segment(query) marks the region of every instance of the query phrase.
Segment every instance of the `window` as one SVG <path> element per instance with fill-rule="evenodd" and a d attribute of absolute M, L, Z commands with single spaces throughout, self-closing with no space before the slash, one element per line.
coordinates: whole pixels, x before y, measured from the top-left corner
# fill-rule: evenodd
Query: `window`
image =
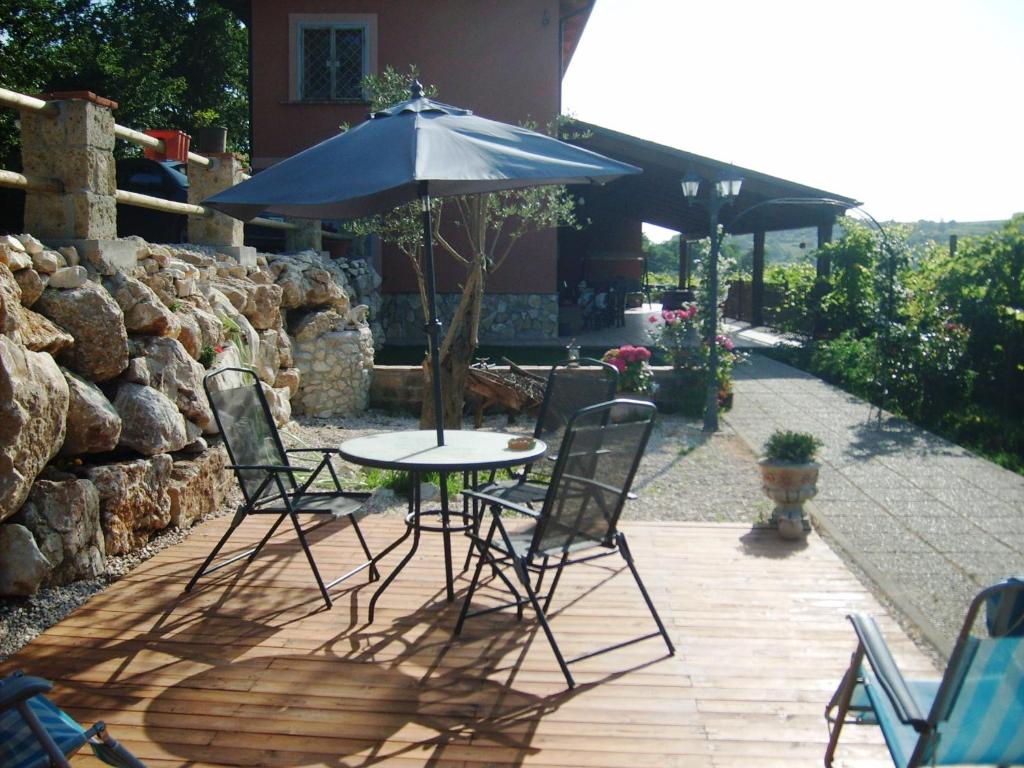
<path fill-rule="evenodd" d="M 369 69 L 368 60 L 369 35 L 366 24 L 300 23 L 298 29 L 298 65 L 300 101 L 362 101 L 364 96 L 361 86 L 362 79 Z"/>

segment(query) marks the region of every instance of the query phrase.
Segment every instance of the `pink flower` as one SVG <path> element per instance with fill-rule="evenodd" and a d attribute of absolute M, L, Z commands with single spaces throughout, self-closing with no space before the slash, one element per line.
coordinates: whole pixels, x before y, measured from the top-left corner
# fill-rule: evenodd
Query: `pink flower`
<path fill-rule="evenodd" d="M 623 361 L 620 357 L 616 356 L 609 359 L 608 361 L 612 366 L 616 368 L 619 373 L 625 372 L 627 366 L 625 361 Z"/>
<path fill-rule="evenodd" d="M 648 321 L 649 323 L 653 324 L 658 322 L 658 318 L 656 316 L 652 315 L 653 316 L 649 316 Z"/>

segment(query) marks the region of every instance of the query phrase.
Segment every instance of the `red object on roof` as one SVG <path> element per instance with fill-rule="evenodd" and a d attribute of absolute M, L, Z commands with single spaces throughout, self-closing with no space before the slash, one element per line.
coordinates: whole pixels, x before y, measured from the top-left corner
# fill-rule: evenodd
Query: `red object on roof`
<path fill-rule="evenodd" d="M 165 151 L 161 153 L 157 150 L 149 147 L 144 148 L 145 157 L 152 160 L 173 160 L 187 162 L 190 142 L 190 135 L 178 130 L 152 129 L 143 132 L 147 135 L 162 140 L 165 146 Z"/>

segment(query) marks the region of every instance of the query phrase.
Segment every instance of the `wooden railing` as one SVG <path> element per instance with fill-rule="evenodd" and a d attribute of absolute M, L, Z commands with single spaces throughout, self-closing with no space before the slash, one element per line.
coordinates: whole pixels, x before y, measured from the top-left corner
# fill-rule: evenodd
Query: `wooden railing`
<path fill-rule="evenodd" d="M 208 216 L 215 212 L 204 206 L 178 202 L 129 191 L 117 189 L 114 194 L 117 202 L 158 211 L 196 216 Z M 64 188 L 61 180 L 29 176 L 0 168 L 0 186 L 16 188 L 51 194 L 64 194 Z M 58 115 L 58 108 L 52 103 L 0 87 L 0 105 L 20 110 L 32 111 L 51 117 Z M 166 152 L 166 146 L 163 140 L 115 123 L 114 129 L 115 137 L 161 153 Z M 258 217 L 251 220 L 249 224 L 280 230 L 297 230 L 299 226 L 293 222 Z M 209 157 L 189 151 L 187 161 L 206 167 L 212 162 Z M 346 235 L 322 229 L 321 236 L 328 239 L 348 239 Z"/>

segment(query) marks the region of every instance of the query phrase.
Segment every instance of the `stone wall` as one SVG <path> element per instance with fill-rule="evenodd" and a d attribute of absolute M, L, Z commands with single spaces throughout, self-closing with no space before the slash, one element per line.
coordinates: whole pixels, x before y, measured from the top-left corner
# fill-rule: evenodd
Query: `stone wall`
<path fill-rule="evenodd" d="M 30 235 L 0 238 L 0 595 L 31 595 L 37 588 L 104 574 L 106 556 L 136 550 L 166 526 L 185 527 L 218 507 L 231 480 L 202 382 L 207 369 L 243 364 L 254 368 L 280 425 L 290 419 L 292 398 L 310 413 L 324 407 L 364 408 L 368 399 L 373 340 L 365 321 L 368 308 L 350 306 L 348 273 L 358 274 L 372 287 L 373 275 L 357 265 L 344 267 L 318 254 L 260 255 L 248 267 L 210 246 L 162 246 L 132 238 L 86 241 L 54 250 Z M 309 350 L 323 350 L 332 361 L 328 371 L 318 371 L 320 357 Z M 324 394 L 328 380 L 344 396 L 331 401 Z"/>
<path fill-rule="evenodd" d="M 558 294 L 484 294 L 479 332 L 481 343 L 497 343 L 511 341 L 547 340 L 558 336 Z M 400 343 L 404 341 L 422 342 L 424 337 L 422 305 L 418 294 L 385 294 L 382 298 L 382 324 L 388 343 Z M 446 330 L 460 299 L 460 294 L 440 294 L 438 298 L 438 311 Z"/>

